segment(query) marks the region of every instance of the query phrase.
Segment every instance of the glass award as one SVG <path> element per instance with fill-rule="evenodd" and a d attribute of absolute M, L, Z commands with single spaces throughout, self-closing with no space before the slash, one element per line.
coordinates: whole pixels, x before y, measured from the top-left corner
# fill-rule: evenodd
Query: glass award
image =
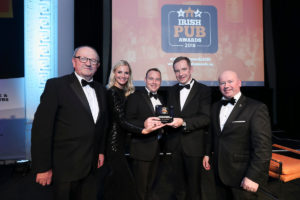
<path fill-rule="evenodd" d="M 155 110 L 157 118 L 158 117 L 159 117 L 161 122 L 164 123 L 169 123 L 173 121 L 173 106 L 169 106 L 157 105 Z"/>

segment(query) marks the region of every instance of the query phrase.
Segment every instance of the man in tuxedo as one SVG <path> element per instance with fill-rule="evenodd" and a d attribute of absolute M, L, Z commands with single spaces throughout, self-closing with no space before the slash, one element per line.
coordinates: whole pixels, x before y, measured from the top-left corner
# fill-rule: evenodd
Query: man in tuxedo
<path fill-rule="evenodd" d="M 240 92 L 241 82 L 237 75 L 234 71 L 225 71 L 219 77 L 219 88 L 223 96 L 221 101 L 217 102 L 212 106 L 211 125 L 209 133 L 210 135 L 208 143 L 206 155 L 203 160 L 203 165 L 206 170 L 210 169 L 209 159 L 211 154 L 213 158 L 217 189 L 217 195 L 218 199 L 257 199 L 258 193 L 258 188 L 268 179 L 268 173 L 269 163 L 271 156 L 271 131 L 268 110 L 265 104 L 259 102 L 245 96 Z M 210 152 L 214 152 L 213 156 Z"/>
<path fill-rule="evenodd" d="M 176 194 L 178 199 L 199 200 L 201 197 L 201 188 L 200 179 L 202 164 L 202 159 L 204 155 L 204 136 L 207 131 L 209 122 L 211 95 L 210 89 L 206 86 L 198 82 L 192 78 L 192 66 L 189 58 L 185 57 L 177 57 L 173 63 L 173 68 L 176 78 L 179 83 L 171 87 L 168 96 L 168 105 L 174 107 L 174 118 L 172 123 L 166 124 L 171 127 L 168 132 L 167 145 L 168 151 L 172 151 L 172 158 L 173 176 L 178 178 L 172 182 L 176 182 L 175 188 L 175 192 L 185 189 L 186 193 L 186 197 L 180 197 Z M 179 184 L 179 176 L 183 175 L 186 182 L 186 184 Z M 186 185 L 185 188 L 176 188 L 183 185 Z"/>
<path fill-rule="evenodd" d="M 141 200 L 145 200 L 150 198 L 152 188 L 153 184 L 155 178 L 158 165 L 160 149 L 159 142 L 162 136 L 162 129 L 158 129 L 158 130 L 145 135 L 143 134 L 136 135 L 132 135 L 130 146 L 130 156 L 133 160 L 132 165 L 132 169 L 136 185 L 138 197 Z M 137 91 L 129 96 L 127 101 L 126 110 L 126 117 L 129 122 L 137 126 L 144 127 L 144 121 L 149 117 L 155 116 L 155 109 L 156 105 L 163 105 L 163 100 L 161 96 L 156 93 L 160 87 L 161 83 L 161 72 L 156 68 L 152 68 L 147 71 L 145 79 L 146 86 L 143 90 Z M 154 124 L 151 126 L 165 126 L 159 121 L 151 121 L 147 120 L 148 122 Z"/>
<path fill-rule="evenodd" d="M 36 173 L 36 182 L 44 186 L 49 185 L 53 182 L 54 190 L 54 198 L 60 200 L 76 199 L 80 200 L 87 199 L 91 200 L 96 199 L 97 193 L 96 177 L 95 173 L 96 169 L 101 167 L 104 162 L 104 130 L 106 130 L 107 118 L 105 88 L 99 83 L 93 80 L 93 76 L 100 65 L 99 56 L 94 48 L 87 46 L 82 46 L 75 49 L 72 60 L 73 65 L 75 72 L 69 75 L 57 78 L 49 79 L 47 82 L 38 107 L 33 120 L 31 144 L 32 164 L 33 169 Z"/>

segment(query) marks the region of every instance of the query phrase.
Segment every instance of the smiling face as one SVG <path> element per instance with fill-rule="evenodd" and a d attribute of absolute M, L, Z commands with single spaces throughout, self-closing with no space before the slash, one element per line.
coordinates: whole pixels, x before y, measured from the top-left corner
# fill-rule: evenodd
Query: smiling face
<path fill-rule="evenodd" d="M 114 72 L 115 82 L 115 84 L 114 85 L 119 88 L 123 88 L 127 83 L 129 79 L 130 75 L 130 71 L 128 66 L 124 65 L 120 65 L 122 66 L 117 67 Z"/>
<path fill-rule="evenodd" d="M 238 77 L 236 73 L 232 71 L 224 71 L 219 77 L 219 88 L 224 97 L 225 97 L 228 99 L 232 98 L 233 97 L 238 93 L 240 92 L 241 82 Z"/>
<path fill-rule="evenodd" d="M 160 88 L 161 82 L 161 76 L 160 72 L 152 70 L 148 72 L 145 78 L 146 86 L 149 91 L 153 93 L 156 93 L 159 88 Z"/>
<path fill-rule="evenodd" d="M 175 73 L 176 78 L 178 81 L 180 83 L 184 85 L 188 83 L 191 80 L 192 76 L 191 74 L 192 72 L 191 66 L 189 66 L 186 60 L 182 60 L 176 63 L 175 63 L 173 68 Z"/>
<path fill-rule="evenodd" d="M 91 63 L 91 60 L 99 60 L 98 54 L 97 53 L 94 49 L 87 47 L 81 47 L 76 53 L 76 54 L 72 59 L 72 63 L 76 73 L 83 78 L 87 80 L 90 80 L 93 76 L 97 70 L 100 65 L 100 63 L 94 64 Z M 84 57 L 89 59 L 85 62 L 81 62 L 79 58 L 80 57 Z"/>

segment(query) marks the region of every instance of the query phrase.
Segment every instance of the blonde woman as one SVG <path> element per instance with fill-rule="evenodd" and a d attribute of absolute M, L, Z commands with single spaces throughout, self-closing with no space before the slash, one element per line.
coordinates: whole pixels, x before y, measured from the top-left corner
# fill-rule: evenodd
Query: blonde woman
<path fill-rule="evenodd" d="M 107 161 L 110 171 L 105 183 L 105 199 L 110 200 L 128 199 L 132 200 L 137 199 L 135 188 L 134 181 L 125 156 L 125 145 L 127 132 L 138 134 L 147 134 L 162 127 L 165 125 L 159 123 L 157 127 L 157 122 L 158 118 L 154 117 L 148 118 L 145 122 L 146 127 L 138 127 L 126 121 L 125 117 L 124 108 L 126 97 L 135 91 L 132 81 L 132 73 L 130 65 L 126 60 L 119 60 L 113 67 L 110 74 L 107 98 L 108 96 L 108 108 L 110 115 L 110 122 L 107 146 Z M 152 121 L 156 121 L 156 126 L 153 126 Z"/>

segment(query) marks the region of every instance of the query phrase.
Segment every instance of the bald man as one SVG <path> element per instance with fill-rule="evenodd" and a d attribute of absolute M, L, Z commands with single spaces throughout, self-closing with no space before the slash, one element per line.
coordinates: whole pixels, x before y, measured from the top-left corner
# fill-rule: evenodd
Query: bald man
<path fill-rule="evenodd" d="M 235 71 L 224 71 L 219 77 L 219 88 L 223 96 L 221 100 L 213 104 L 211 112 L 211 123 L 206 151 L 206 155 L 203 160 L 203 165 L 206 170 L 210 170 L 211 166 L 209 161 L 212 154 L 213 157 L 218 199 L 257 199 L 258 195 L 258 188 L 267 181 L 268 175 L 269 162 L 271 157 L 271 130 L 268 110 L 266 105 L 243 95 L 240 90 L 241 86 L 241 81 Z"/>

